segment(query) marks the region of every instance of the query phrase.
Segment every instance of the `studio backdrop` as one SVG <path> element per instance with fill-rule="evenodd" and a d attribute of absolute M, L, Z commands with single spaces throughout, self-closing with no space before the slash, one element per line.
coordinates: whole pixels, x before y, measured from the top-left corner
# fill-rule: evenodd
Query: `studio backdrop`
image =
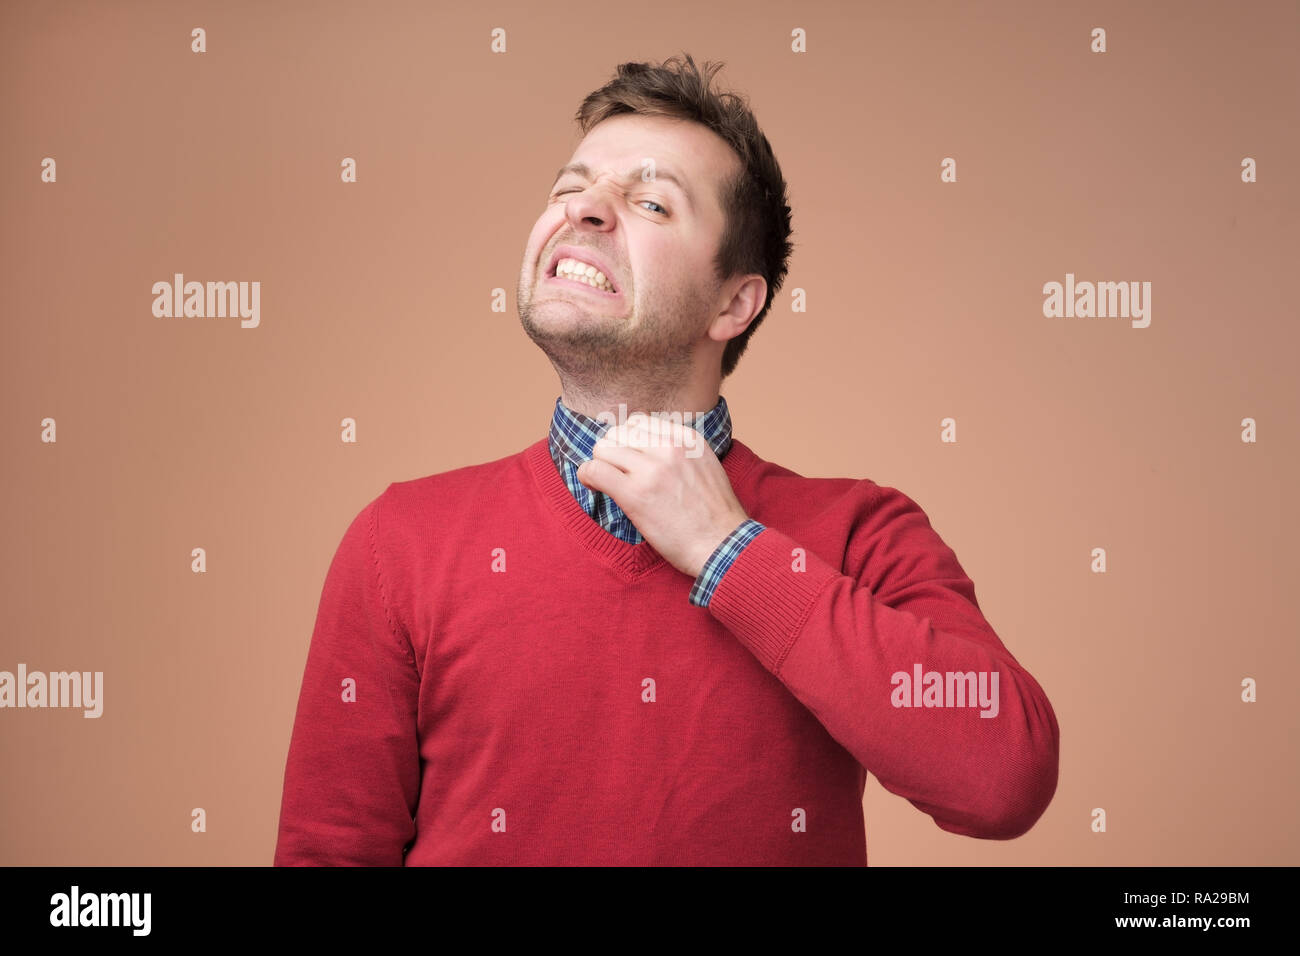
<path fill-rule="evenodd" d="M 657 61 L 682 52 L 725 64 L 716 81 L 746 95 L 789 180 L 795 247 L 789 275 L 734 375 L 722 382 L 737 437 L 761 456 L 807 476 L 868 478 L 915 498 L 974 582 L 980 608 L 1013 655 L 1044 687 L 1060 723 L 1060 785 L 1046 814 L 1025 836 L 1002 842 L 955 836 L 868 777 L 864 811 L 871 864 L 1297 864 L 1297 736 L 1297 421 L 1298 12 L 1295 3 L 661 3 L 587 11 L 530 3 L 25 2 L 0 5 L 0 273 L 3 277 L 3 626 L 0 630 L 0 865 L 263 865 L 272 862 L 289 734 L 326 569 L 351 519 L 390 484 L 513 454 L 546 435 L 560 384 L 520 326 L 515 295 L 525 240 L 580 136 L 573 113 L 625 60 Z"/>

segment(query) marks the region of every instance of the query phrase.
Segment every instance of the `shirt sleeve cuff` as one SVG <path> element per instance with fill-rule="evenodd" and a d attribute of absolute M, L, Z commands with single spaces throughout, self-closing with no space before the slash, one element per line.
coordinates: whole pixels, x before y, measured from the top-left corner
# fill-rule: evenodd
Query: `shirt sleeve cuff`
<path fill-rule="evenodd" d="M 707 559 L 692 586 L 689 597 L 690 602 L 696 606 L 707 607 L 715 589 L 730 566 L 744 549 L 759 533 L 765 529 L 764 525 L 753 519 L 747 519 L 728 535 Z"/>

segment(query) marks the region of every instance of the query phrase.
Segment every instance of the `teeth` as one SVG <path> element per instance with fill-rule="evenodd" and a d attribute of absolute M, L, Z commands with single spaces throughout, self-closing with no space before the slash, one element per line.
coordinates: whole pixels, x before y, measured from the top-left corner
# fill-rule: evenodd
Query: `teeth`
<path fill-rule="evenodd" d="M 606 276 L 595 267 L 572 258 L 566 258 L 559 261 L 556 268 L 556 275 L 578 281 L 583 281 L 595 288 L 609 292 L 614 292 L 613 287 Z"/>

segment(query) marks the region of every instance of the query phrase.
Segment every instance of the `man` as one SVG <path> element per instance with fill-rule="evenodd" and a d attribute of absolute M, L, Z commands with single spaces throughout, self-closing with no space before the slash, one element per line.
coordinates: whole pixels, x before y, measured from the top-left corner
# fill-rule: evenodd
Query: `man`
<path fill-rule="evenodd" d="M 953 833 L 1006 840 L 1026 832 L 1044 811 L 1057 786 L 1059 728 L 1046 695 L 1003 645 L 976 605 L 973 584 L 912 499 L 867 480 L 805 478 L 765 460 L 732 436 L 729 410 L 719 391 L 782 284 L 791 248 L 786 186 L 767 140 L 740 99 L 715 93 L 689 56 L 659 65 L 627 64 L 578 111 L 584 138 L 558 176 L 526 245 L 517 296 L 523 327 L 555 366 L 562 388 L 546 439 L 499 460 L 391 485 L 353 520 L 327 573 L 288 754 L 275 864 L 866 864 L 862 800 L 867 772 Z"/>

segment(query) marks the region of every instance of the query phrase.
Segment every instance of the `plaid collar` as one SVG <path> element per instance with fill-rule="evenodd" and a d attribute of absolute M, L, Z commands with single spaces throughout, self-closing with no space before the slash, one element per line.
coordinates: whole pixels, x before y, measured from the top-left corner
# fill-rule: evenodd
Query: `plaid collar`
<path fill-rule="evenodd" d="M 548 438 L 551 456 L 559 469 L 562 460 L 566 460 L 574 467 L 593 458 L 593 444 L 611 427 L 605 423 L 570 409 L 557 396 Z M 732 424 L 725 398 L 719 395 L 719 402 L 709 411 L 701 415 L 695 415 L 690 423 L 707 441 L 720 461 L 730 448 L 732 440 Z"/>

